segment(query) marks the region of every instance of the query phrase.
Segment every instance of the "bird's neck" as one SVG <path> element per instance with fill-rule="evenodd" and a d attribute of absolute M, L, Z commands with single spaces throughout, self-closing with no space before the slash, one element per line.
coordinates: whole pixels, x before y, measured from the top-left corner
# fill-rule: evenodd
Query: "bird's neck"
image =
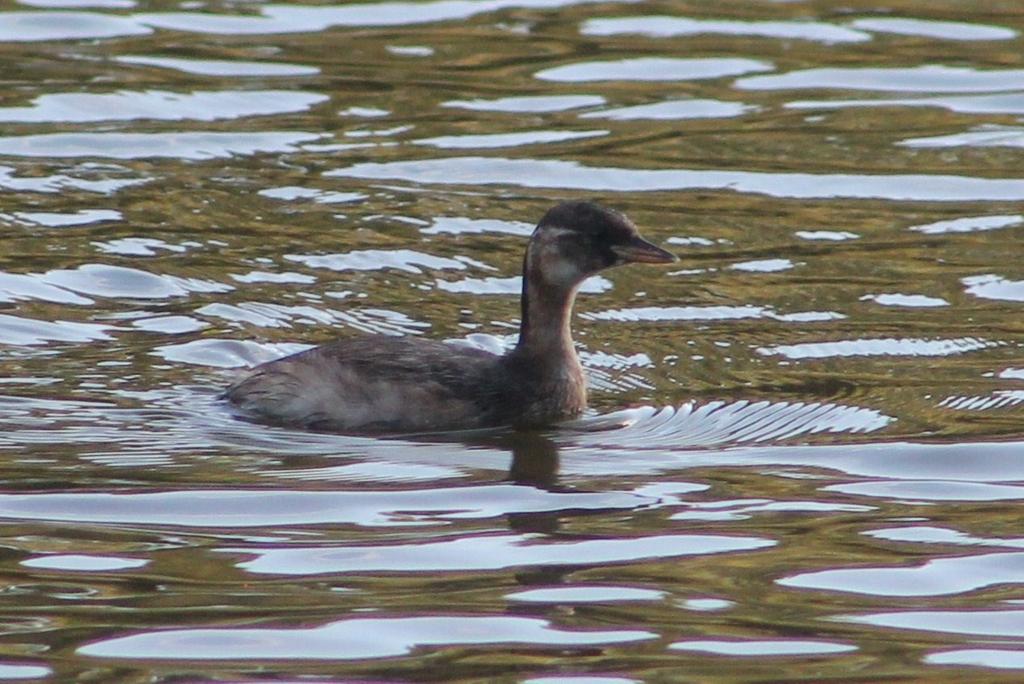
<path fill-rule="evenodd" d="M 579 283 L 576 277 L 563 278 L 564 283 L 560 285 L 557 279 L 545 276 L 538 268 L 531 268 L 528 250 L 523 276 L 522 307 L 522 320 L 519 340 L 515 349 L 505 357 L 505 362 L 512 366 L 523 403 L 521 418 L 525 424 L 548 424 L 578 416 L 585 409 L 587 401 L 586 379 L 572 340 L 570 323 L 573 304 Z"/>
<path fill-rule="evenodd" d="M 545 281 L 538 269 L 527 258 L 524 263 L 521 305 L 522 310 L 520 336 L 516 348 L 517 353 L 557 362 L 562 360 L 575 366 L 579 364 L 572 338 L 571 319 L 578 283 L 570 285 L 553 285 Z"/>

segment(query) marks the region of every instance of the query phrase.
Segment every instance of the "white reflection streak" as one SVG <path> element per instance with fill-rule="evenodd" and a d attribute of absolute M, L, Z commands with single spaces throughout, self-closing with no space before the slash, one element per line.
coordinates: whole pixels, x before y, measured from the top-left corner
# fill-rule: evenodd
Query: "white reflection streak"
<path fill-rule="evenodd" d="M 1024 637 L 1024 610 L 968 610 L 960 608 L 956 610 L 940 611 L 921 610 L 855 615 L 837 616 L 834 620 L 867 625 L 899 629 L 911 629 L 931 632 L 950 633 L 978 636 L 1012 637 L 1019 638 Z"/>
<path fill-rule="evenodd" d="M 968 396 L 949 396 L 940 401 L 938 407 L 963 411 L 980 411 L 1011 407 L 1024 403 L 1024 390 L 997 390 L 986 396 L 982 395 Z"/>
<path fill-rule="evenodd" d="M 417 184 L 468 185 L 496 184 L 535 188 L 556 188 L 612 192 L 631 192 L 698 189 L 723 190 L 799 199 L 836 198 L 929 201 L 975 201 L 1024 200 L 1024 178 L 982 178 L 950 175 L 906 174 L 893 175 L 821 174 L 787 172 L 777 173 L 729 170 L 657 169 L 635 169 L 585 166 L 575 161 L 518 159 L 494 157 L 451 157 L 426 160 L 358 164 L 326 172 L 324 176 L 378 180 L 401 180 Z"/>
<path fill-rule="evenodd" d="M 643 407 L 571 422 L 566 427 L 580 431 L 573 443 L 582 446 L 630 445 L 638 448 L 671 446 L 686 447 L 769 442 L 791 438 L 798 435 L 826 432 L 869 432 L 881 429 L 895 420 L 875 410 L 828 403 L 749 402 L 739 401 L 727 404 L 721 401 L 700 405 L 688 403 L 675 407 Z M 616 419 L 620 421 L 616 429 L 607 429 Z"/>
<path fill-rule="evenodd" d="M 625 34 L 639 34 L 651 37 L 667 37 L 709 34 L 787 39 L 800 39 L 827 44 L 864 42 L 872 39 L 871 35 L 865 32 L 821 22 L 801 21 L 751 21 L 700 19 L 671 16 L 640 16 L 587 20 L 580 31 L 585 35 L 607 36 Z"/>
<path fill-rule="evenodd" d="M 624 538 L 599 538 L 568 542 L 547 540 L 541 535 L 486 535 L 466 536 L 429 542 L 367 546 L 293 547 L 284 548 L 244 547 L 218 549 L 223 553 L 250 554 L 256 556 L 236 565 L 252 574 L 309 575 L 341 573 L 494 571 L 517 567 L 532 567 L 556 565 L 601 566 L 613 563 L 631 564 L 650 559 L 755 551 L 776 546 L 775 540 L 753 537 L 698 534 L 669 534 Z"/>
<path fill-rule="evenodd" d="M 1003 342 L 993 341 L 980 338 L 965 337 L 961 338 L 931 340 L 919 338 L 869 338 L 828 342 L 816 342 L 756 348 L 757 353 L 764 355 L 781 355 L 791 359 L 816 359 L 836 357 L 871 356 L 905 356 L 909 357 L 948 356 L 1001 346 Z"/>
<path fill-rule="evenodd" d="M 933 559 L 912 567 L 875 567 L 843 568 L 796 574 L 775 581 L 781 586 L 878 596 L 907 597 L 937 596 L 959 594 L 998 584 L 1021 584 L 1024 580 L 1024 552 L 998 552 L 973 556 Z"/>
<path fill-rule="evenodd" d="M 602 0 L 437 0 L 433 2 L 387 2 L 343 5 L 315 6 L 288 4 L 272 4 L 263 6 L 258 16 L 247 16 L 184 12 L 140 13 L 132 16 L 133 20 L 144 26 L 202 33 L 246 35 L 284 33 L 306 33 L 322 31 L 334 26 L 363 27 L 407 26 L 453 20 L 467 19 L 478 14 L 509 8 L 527 8 L 548 9 L 598 2 Z M 640 0 L 620 0 L 624 2 L 637 2 Z"/>
<path fill-rule="evenodd" d="M 964 133 L 940 136 L 900 140 L 896 144 L 905 147 L 918 148 L 979 147 L 1002 147 L 1019 148 L 1024 147 L 1024 128 L 993 128 L 981 127 L 976 130 Z"/>
<path fill-rule="evenodd" d="M 640 630 L 562 630 L 546 620 L 524 617 L 475 615 L 353 618 L 311 628 L 268 628 L 179 629 L 145 632 L 93 642 L 78 649 L 80 655 L 107 658 L 136 658 L 178 660 L 307 660 L 311 659 L 338 660 L 395 657 L 407 654 L 417 647 L 462 645 L 479 646 L 488 644 L 567 647 L 638 641 L 657 638 L 656 633 Z"/>

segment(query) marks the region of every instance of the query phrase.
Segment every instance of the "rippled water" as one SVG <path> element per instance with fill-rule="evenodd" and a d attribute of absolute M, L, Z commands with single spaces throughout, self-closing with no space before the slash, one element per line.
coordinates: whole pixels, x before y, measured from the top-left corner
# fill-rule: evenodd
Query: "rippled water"
<path fill-rule="evenodd" d="M 0 107 L 0 510 L 5 558 L 0 629 L 0 679 L 75 681 L 510 681 L 514 682 L 1020 680 L 1024 666 L 1024 547 L 1018 505 L 1024 497 L 1024 266 L 1020 256 L 1024 222 L 1024 13 L 1013 3 L 894 2 L 676 3 L 561 0 L 446 0 L 325 5 L 79 0 L 23 0 L 0 9 L 0 44 L 6 52 Z M 524 238 L 547 206 L 563 198 L 597 198 L 630 214 L 648 237 L 680 254 L 675 266 L 623 268 L 587 281 L 574 326 L 593 391 L 593 415 L 544 434 L 483 433 L 388 440 L 296 432 L 239 422 L 215 398 L 241 368 L 333 338 L 371 332 L 444 338 L 501 350 L 515 340 Z"/>

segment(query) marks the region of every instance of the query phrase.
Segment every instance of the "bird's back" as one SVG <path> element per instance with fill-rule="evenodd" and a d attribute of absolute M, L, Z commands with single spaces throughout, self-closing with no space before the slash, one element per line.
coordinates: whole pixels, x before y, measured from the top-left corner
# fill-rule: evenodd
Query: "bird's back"
<path fill-rule="evenodd" d="M 481 349 L 457 346 L 424 339 L 372 335 L 330 343 L 265 364 L 226 391 L 225 397 L 251 417 L 276 424 L 339 432 L 421 432 L 481 427 L 509 422 L 506 413 L 514 409 L 513 386 L 501 357 Z"/>

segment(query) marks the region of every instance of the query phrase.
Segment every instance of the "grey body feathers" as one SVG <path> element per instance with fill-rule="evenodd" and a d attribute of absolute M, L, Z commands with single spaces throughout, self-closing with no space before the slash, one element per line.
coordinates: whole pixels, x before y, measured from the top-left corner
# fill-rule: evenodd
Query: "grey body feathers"
<path fill-rule="evenodd" d="M 224 396 L 252 418 L 275 424 L 338 432 L 427 432 L 514 424 L 523 426 L 541 425 L 578 415 L 587 402 L 582 370 L 578 367 L 552 375 L 545 367 L 546 361 L 515 352 L 502 357 L 480 349 L 421 339 L 371 335 L 330 343 L 259 366 L 251 374 L 227 390 Z"/>

